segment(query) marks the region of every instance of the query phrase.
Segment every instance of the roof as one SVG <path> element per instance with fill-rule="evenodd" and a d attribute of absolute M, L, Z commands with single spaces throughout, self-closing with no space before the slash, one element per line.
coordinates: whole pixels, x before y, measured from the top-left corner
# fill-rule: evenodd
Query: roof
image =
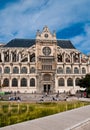
<path fill-rule="evenodd" d="M 12 40 L 5 45 L 4 47 L 29 47 L 33 45 L 34 43 L 35 45 L 35 39 L 14 39 Z"/>
<path fill-rule="evenodd" d="M 68 49 L 75 49 L 75 47 L 73 45 L 70 40 L 57 40 L 57 45 L 61 47 L 61 48 Z"/>
<path fill-rule="evenodd" d="M 35 42 L 35 39 L 14 39 L 12 40 L 5 45 L 4 47 L 27 47 L 25 48 L 30 47 L 35 44 L 36 40 Z M 57 40 L 57 45 L 61 47 L 61 48 L 68 49 L 75 49 L 75 48 L 71 42 L 70 40 Z"/>

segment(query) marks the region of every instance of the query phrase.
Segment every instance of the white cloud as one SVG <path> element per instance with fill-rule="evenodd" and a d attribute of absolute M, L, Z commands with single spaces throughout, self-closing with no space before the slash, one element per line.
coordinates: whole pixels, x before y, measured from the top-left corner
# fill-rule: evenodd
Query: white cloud
<path fill-rule="evenodd" d="M 52 32 L 52 30 L 54 30 L 58 31 L 67 27 L 72 24 L 80 22 L 83 22 L 88 23 L 86 22 L 90 20 L 89 10 L 90 4 L 90 0 L 67 0 L 45 0 L 20 0 L 19 2 L 10 4 L 10 6 L 8 3 L 8 6 L 2 10 L 0 12 L 0 41 L 3 42 L 3 41 L 7 42 L 11 39 L 16 37 L 23 38 L 33 38 L 35 37 L 35 33 L 37 29 L 42 29 L 44 25 L 48 25 Z M 84 28 L 87 33 L 87 36 L 78 36 L 74 38 L 73 37 L 74 43 L 78 46 L 79 42 L 81 44 L 79 46 L 82 47 L 87 45 L 88 47 L 89 39 L 89 34 L 88 26 Z M 84 45 L 84 41 L 86 41 L 85 43 Z M 86 38 L 88 39 L 83 39 Z"/>
<path fill-rule="evenodd" d="M 74 43 L 74 44 L 77 48 L 83 52 L 88 53 L 86 54 L 90 53 L 90 25 L 86 25 L 84 29 L 85 31 L 85 35 L 81 35 L 74 37 L 71 39 L 72 43 Z"/>

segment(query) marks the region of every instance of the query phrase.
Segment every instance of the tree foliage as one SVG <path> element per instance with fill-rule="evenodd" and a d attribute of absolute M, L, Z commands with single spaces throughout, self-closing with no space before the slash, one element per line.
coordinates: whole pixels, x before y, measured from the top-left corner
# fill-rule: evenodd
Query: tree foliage
<path fill-rule="evenodd" d="M 90 93 L 90 74 L 86 74 L 86 76 L 79 80 L 79 86 L 82 87 L 86 88 Z"/>

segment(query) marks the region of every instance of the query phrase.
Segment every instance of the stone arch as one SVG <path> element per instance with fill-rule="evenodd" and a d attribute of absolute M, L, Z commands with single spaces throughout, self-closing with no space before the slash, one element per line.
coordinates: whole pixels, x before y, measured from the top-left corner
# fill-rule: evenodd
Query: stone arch
<path fill-rule="evenodd" d="M 77 74 L 79 74 L 79 70 L 78 67 L 75 67 L 74 69 L 74 73 Z"/>
<path fill-rule="evenodd" d="M 63 68 L 62 67 L 58 67 L 57 70 L 58 75 L 59 74 L 63 74 Z"/>
<path fill-rule="evenodd" d="M 27 73 L 27 67 L 22 67 L 21 70 L 22 75 L 23 73 Z"/>
<path fill-rule="evenodd" d="M 3 86 L 5 87 L 9 87 L 9 79 L 7 78 L 6 77 L 3 81 Z"/>
<path fill-rule="evenodd" d="M 73 79 L 72 78 L 68 78 L 67 81 L 67 86 L 73 86 Z"/>
<path fill-rule="evenodd" d="M 57 60 L 58 62 L 62 62 L 62 55 L 60 54 L 57 55 Z"/>
<path fill-rule="evenodd" d="M 30 55 L 30 62 L 35 62 L 35 53 L 34 53 Z"/>
<path fill-rule="evenodd" d="M 82 74 L 86 74 L 86 70 L 83 66 L 82 70 Z"/>
<path fill-rule="evenodd" d="M 30 73 L 35 73 L 35 67 L 31 67 L 30 69 Z"/>
<path fill-rule="evenodd" d="M 4 73 L 10 73 L 10 66 L 9 68 L 8 66 L 4 68 Z"/>
<path fill-rule="evenodd" d="M 70 56 L 70 55 L 66 53 L 65 57 L 65 61 L 68 62 L 70 62 L 71 57 Z"/>
<path fill-rule="evenodd" d="M 66 74 L 71 74 L 71 68 L 70 67 L 66 67 Z"/>
<path fill-rule="evenodd" d="M 13 78 L 12 81 L 12 87 L 17 87 L 18 85 L 18 80 L 15 78 Z"/>
<path fill-rule="evenodd" d="M 58 82 L 58 86 L 64 86 L 65 85 L 64 80 L 64 78 L 59 78 Z"/>
<path fill-rule="evenodd" d="M 27 85 L 27 79 L 26 78 L 22 78 L 21 81 L 21 87 L 26 87 Z"/>
<path fill-rule="evenodd" d="M 80 79 L 81 78 L 76 78 L 75 80 L 75 84 L 77 87 Z"/>
<path fill-rule="evenodd" d="M 13 73 L 16 74 L 20 73 L 19 72 L 19 68 L 18 67 L 14 67 L 13 69 Z"/>
<path fill-rule="evenodd" d="M 36 79 L 32 78 L 30 80 L 30 85 L 31 87 L 35 87 L 35 80 Z"/>
<path fill-rule="evenodd" d="M 16 62 L 17 60 L 17 55 L 16 50 L 11 52 L 12 58 L 12 62 Z"/>

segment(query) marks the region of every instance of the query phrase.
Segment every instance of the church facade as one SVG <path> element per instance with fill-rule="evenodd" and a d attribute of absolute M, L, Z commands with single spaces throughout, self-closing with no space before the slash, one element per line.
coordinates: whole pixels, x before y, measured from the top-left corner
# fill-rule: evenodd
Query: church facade
<path fill-rule="evenodd" d="M 78 50 L 74 47 L 70 40 L 58 40 L 54 31 L 52 34 L 46 25 L 41 32 L 38 30 L 36 35 L 36 39 L 14 39 L 12 40 L 6 44 L 0 47 L 0 84 L 2 91 L 16 92 L 27 93 L 39 93 L 48 92 L 52 93 L 59 92 L 63 92 L 67 91 L 74 90 L 76 91 L 80 89 L 78 85 L 78 82 L 80 78 L 84 76 L 88 73 L 90 73 L 90 57 L 84 54 Z"/>

